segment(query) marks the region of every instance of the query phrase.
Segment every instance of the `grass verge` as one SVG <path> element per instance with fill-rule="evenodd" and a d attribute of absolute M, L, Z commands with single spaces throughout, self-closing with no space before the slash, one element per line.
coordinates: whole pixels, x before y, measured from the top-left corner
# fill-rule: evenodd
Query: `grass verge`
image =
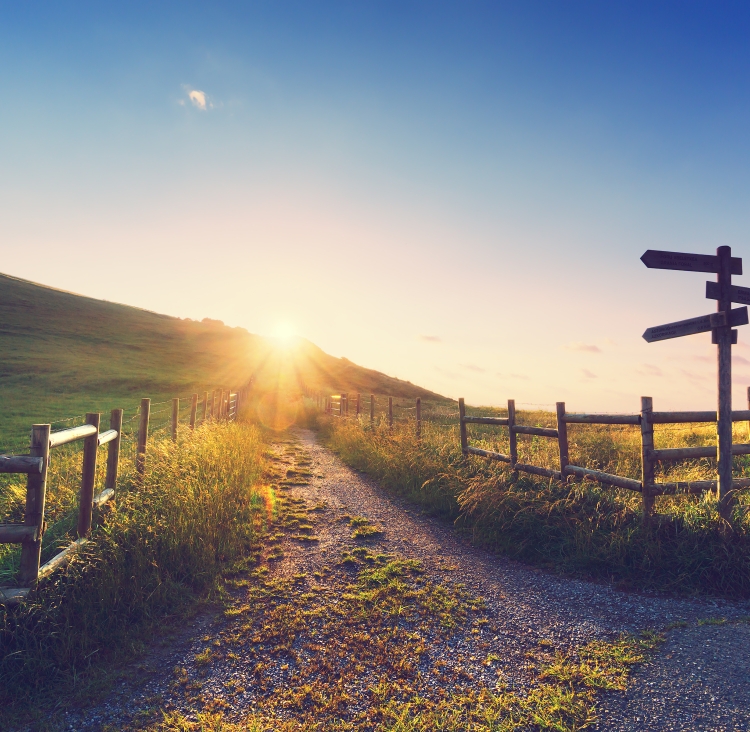
<path fill-rule="evenodd" d="M 259 484 L 265 467 L 265 440 L 259 428 L 241 423 L 210 423 L 182 436 L 178 444 L 165 439 L 150 444 L 147 471 L 141 479 L 130 473 L 123 476 L 115 500 L 92 533 L 91 540 L 66 570 L 45 581 L 30 601 L 15 608 L 0 608 L 0 727 L 28 708 L 44 709 L 46 700 L 65 692 L 71 700 L 91 687 L 94 668 L 102 668 L 102 662 L 128 657 L 142 648 L 142 641 L 168 618 L 185 612 L 197 598 L 209 596 L 223 570 L 250 557 L 273 509 L 273 493 Z M 13 556 L 4 556 L 5 568 L 12 567 Z M 64 512 L 59 509 L 58 521 L 64 526 Z M 60 460 L 57 469 L 64 472 L 65 460 Z"/>
<path fill-rule="evenodd" d="M 665 591 L 681 594 L 708 594 L 734 598 L 750 598 L 750 515 L 747 496 L 741 496 L 735 511 L 732 532 L 718 513 L 713 495 L 661 497 L 656 501 L 661 517 L 652 531 L 642 530 L 640 494 L 587 482 L 569 484 L 517 474 L 500 464 L 476 458 L 463 459 L 455 430 L 440 429 L 424 423 L 421 442 L 414 439 L 413 425 L 396 425 L 391 432 L 383 421 L 372 426 L 353 420 L 337 420 L 318 414 L 311 416 L 311 424 L 346 463 L 377 478 L 384 487 L 452 521 L 476 543 L 512 557 L 568 574 L 612 581 L 622 587 Z M 615 438 L 600 430 L 600 441 L 591 438 L 585 446 L 588 457 L 584 464 L 603 469 L 620 459 Z"/>

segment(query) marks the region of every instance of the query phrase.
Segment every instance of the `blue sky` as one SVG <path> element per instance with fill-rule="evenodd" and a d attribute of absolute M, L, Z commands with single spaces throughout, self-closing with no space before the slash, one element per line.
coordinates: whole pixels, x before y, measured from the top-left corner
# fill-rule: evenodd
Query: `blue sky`
<path fill-rule="evenodd" d="M 0 212 L 3 222 L 1 271 L 54 286 L 186 317 L 213 317 L 269 335 L 284 322 L 332 353 L 477 403 L 566 401 L 585 409 L 635 408 L 642 393 L 669 407 L 709 407 L 715 401 L 715 357 L 707 335 L 647 346 L 640 337 L 645 327 L 710 311 L 701 275 L 649 271 L 637 260 L 646 247 L 707 252 L 728 243 L 738 256 L 750 256 L 749 11 L 742 3 L 505 3 L 171 3 L 0 4 Z M 741 332 L 735 367 L 735 401 L 741 402 L 750 377 L 750 339 Z"/>

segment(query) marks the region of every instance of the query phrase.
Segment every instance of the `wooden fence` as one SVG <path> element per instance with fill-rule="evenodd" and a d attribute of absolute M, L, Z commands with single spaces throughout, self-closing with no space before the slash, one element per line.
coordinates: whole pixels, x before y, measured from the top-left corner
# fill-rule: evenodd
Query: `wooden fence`
<path fill-rule="evenodd" d="M 520 425 L 516 423 L 515 400 L 508 400 L 508 417 L 483 417 L 466 415 L 464 399 L 459 399 L 459 419 L 461 448 L 464 455 L 476 455 L 510 464 L 513 470 L 561 480 L 588 477 L 601 483 L 642 493 L 644 522 L 648 523 L 653 515 L 654 497 L 661 495 L 672 495 L 679 492 L 695 494 L 717 490 L 717 480 L 655 482 L 656 463 L 701 458 L 717 458 L 717 446 L 710 446 L 658 449 L 654 448 L 654 424 L 717 423 L 716 411 L 654 412 L 651 397 L 642 397 L 640 414 L 595 414 L 567 412 L 564 401 L 556 403 L 557 429 Z M 631 425 L 640 426 L 641 442 L 641 481 L 571 464 L 569 460 L 568 424 Z M 558 440 L 559 470 L 518 463 L 517 435 L 530 435 Z M 508 428 L 510 449 L 508 455 L 469 446 L 467 427 L 471 424 L 503 426 Z M 732 411 L 732 422 L 750 421 L 750 409 Z M 733 444 L 732 455 L 750 454 L 750 444 Z M 750 488 L 750 478 L 733 479 L 733 489 Z M 747 395 L 750 407 L 750 388 Z"/>
<path fill-rule="evenodd" d="M 340 418 L 348 417 L 365 418 L 369 413 L 369 423 L 374 424 L 376 415 L 376 405 L 381 399 L 384 407 L 387 399 L 387 421 L 390 429 L 394 424 L 394 396 L 377 396 L 373 394 L 363 397 L 361 393 L 354 394 L 343 393 L 335 395 L 325 395 L 321 393 L 315 393 L 313 397 L 316 402 L 316 406 L 327 414 Z M 422 431 L 422 398 L 415 398 L 414 407 L 405 407 L 401 404 L 401 409 L 414 409 L 415 434 L 420 439 Z"/>
<path fill-rule="evenodd" d="M 115 497 L 120 463 L 120 450 L 123 431 L 123 409 L 113 409 L 110 415 L 109 429 L 100 432 L 100 413 L 87 413 L 83 425 L 52 432 L 50 424 L 33 424 L 28 455 L 0 455 L 0 473 L 27 474 L 26 498 L 23 524 L 0 524 L 0 543 L 21 545 L 20 564 L 16 587 L 0 588 L 0 604 L 12 604 L 22 601 L 37 587 L 38 583 L 66 564 L 85 543 L 91 530 L 94 512 Z M 45 504 L 47 492 L 47 479 L 52 449 L 83 440 L 83 450 L 77 524 L 77 539 L 45 563 L 40 565 L 43 537 L 45 530 Z M 198 424 L 210 419 L 236 421 L 242 401 L 247 395 L 247 389 L 237 391 L 217 389 L 210 393 L 205 391 L 200 402 L 198 393 L 191 396 L 188 426 L 191 431 Z M 143 398 L 137 415 L 138 425 L 135 467 L 137 474 L 143 474 L 146 467 L 152 400 Z M 103 489 L 97 494 L 95 490 L 98 449 L 107 444 L 106 472 Z M 171 417 L 169 429 L 172 440 L 177 441 L 180 428 L 180 398 L 171 399 Z"/>

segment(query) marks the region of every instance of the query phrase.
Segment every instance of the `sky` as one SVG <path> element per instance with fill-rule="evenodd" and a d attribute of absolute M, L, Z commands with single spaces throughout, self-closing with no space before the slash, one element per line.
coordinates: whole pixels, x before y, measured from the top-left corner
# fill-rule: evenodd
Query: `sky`
<path fill-rule="evenodd" d="M 707 275 L 647 269 L 638 259 L 647 248 L 708 253 L 725 244 L 746 261 L 736 284 L 750 286 L 750 6 L 728 2 L 311 2 L 9 3 L 0 3 L 0 271 L 54 287 L 182 317 L 214 318 L 265 336 L 291 330 L 336 355 L 474 404 L 551 404 L 560 399 L 576 410 L 638 411 L 641 395 L 653 396 L 656 409 L 711 409 L 716 404 L 716 355 L 708 333 L 649 345 L 640 337 L 647 327 L 708 313 L 717 306 L 704 298 Z M 750 326 L 745 326 L 734 350 L 734 404 L 744 408 L 750 379 Z"/>

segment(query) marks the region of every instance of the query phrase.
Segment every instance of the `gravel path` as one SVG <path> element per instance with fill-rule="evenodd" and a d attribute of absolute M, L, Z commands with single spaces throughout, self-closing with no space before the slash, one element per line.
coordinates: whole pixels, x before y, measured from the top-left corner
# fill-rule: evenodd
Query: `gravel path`
<path fill-rule="evenodd" d="M 365 516 L 384 529 L 384 534 L 368 544 L 372 549 L 421 561 L 428 579 L 449 586 L 465 585 L 468 594 L 487 600 L 482 625 L 466 626 L 450 637 L 434 636 L 431 660 L 440 659 L 452 674 L 492 688 L 499 676 L 511 689 L 523 691 L 533 684 L 541 647 L 567 652 L 595 639 L 614 640 L 622 633 L 673 627 L 654 658 L 634 673 L 629 691 L 601 694 L 597 730 L 750 730 L 750 633 L 748 605 L 719 601 L 674 599 L 617 591 L 609 586 L 557 577 L 464 544 L 449 527 L 421 514 L 417 509 L 384 492 L 374 481 L 350 469 L 317 442 L 313 433 L 301 430 L 297 434 L 303 453 L 291 445 L 280 445 L 277 461 L 282 471 L 294 463 L 298 472 L 310 471 L 309 484 L 288 486 L 285 493 L 311 507 L 317 541 L 300 541 L 287 534 L 280 542 L 284 554 L 270 564 L 278 578 L 307 577 L 308 588 L 323 604 L 349 581 L 340 565 L 342 555 L 354 547 L 347 516 Z M 212 637 L 232 637 L 232 619 L 198 617 L 169 647 L 157 649 L 138 666 L 138 681 L 128 680 L 115 689 L 105 703 L 67 716 L 66 727 L 74 730 L 119 729 L 134 718 L 134 713 L 149 706 L 179 710 L 191 719 L 198 699 L 227 699 L 220 708 L 231 718 L 240 718 L 262 699 L 266 686 L 252 679 L 258 661 L 249 641 L 205 667 L 198 660 Z M 425 685 L 444 678 L 427 661 L 421 669 Z M 282 683 L 287 672 L 282 659 L 269 671 L 271 683 Z M 175 668 L 182 669 L 182 684 L 175 684 Z M 362 689 L 369 688 L 368 672 L 362 672 Z M 356 683 L 349 693 L 362 704 Z M 243 600 L 241 587 L 234 598 L 238 608 Z M 489 651 L 499 660 L 492 664 L 485 663 Z M 201 693 L 188 694 L 193 679 Z M 234 684 L 235 692 L 228 698 L 226 690 Z"/>

